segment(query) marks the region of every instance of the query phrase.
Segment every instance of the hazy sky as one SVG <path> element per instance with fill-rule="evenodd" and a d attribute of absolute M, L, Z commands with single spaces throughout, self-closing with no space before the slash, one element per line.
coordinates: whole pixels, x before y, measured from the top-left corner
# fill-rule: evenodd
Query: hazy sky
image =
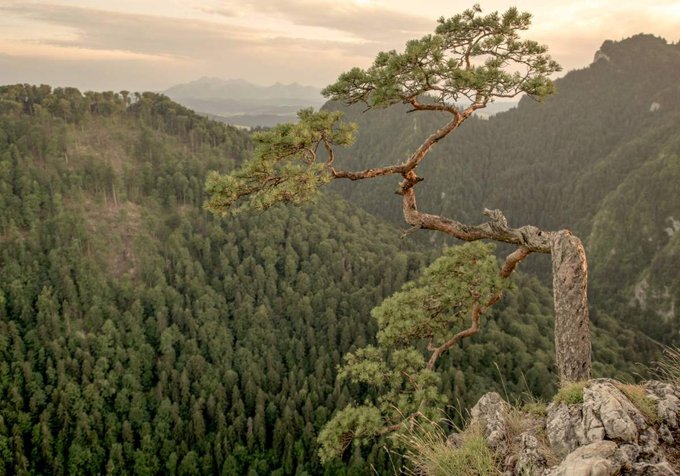
<path fill-rule="evenodd" d="M 206 76 L 246 79 L 256 83 L 293 82 L 322 86 L 333 81 L 339 73 L 353 66 L 369 66 L 378 50 L 401 49 L 405 41 L 432 32 L 439 16 L 451 16 L 473 5 L 475 1 L 439 0 L 50 0 L 36 2 L 21 0 L 0 0 L 0 84 L 19 82 L 71 85 L 84 89 L 162 90 L 172 85 Z M 605 39 L 617 40 L 642 32 L 655 34 L 673 42 L 680 40 L 680 1 L 604 0 L 562 1 L 550 0 L 514 1 L 478 1 L 486 13 L 515 5 L 534 14 L 533 26 L 524 36 L 548 45 L 553 56 L 568 70 L 589 65 L 594 53 Z"/>

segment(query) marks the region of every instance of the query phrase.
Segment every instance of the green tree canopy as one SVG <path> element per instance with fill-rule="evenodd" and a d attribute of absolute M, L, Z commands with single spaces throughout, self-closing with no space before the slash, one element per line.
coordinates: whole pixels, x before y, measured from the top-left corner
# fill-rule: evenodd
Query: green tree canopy
<path fill-rule="evenodd" d="M 376 402 L 369 400 L 360 406 L 350 405 L 340 410 L 324 428 L 319 436 L 321 459 L 326 462 L 342 453 L 354 439 L 358 441 L 405 428 L 417 418 L 435 422 L 441 418 L 446 399 L 440 392 L 440 377 L 435 371 L 435 365 L 441 354 L 464 338 L 478 332 L 480 315 L 497 300 L 508 282 L 500 277 L 498 264 L 492 253 L 493 245 L 476 242 L 449 248 L 415 279 L 373 309 L 372 316 L 378 321 L 377 346 L 368 346 L 346 355 L 337 379 L 373 387 L 378 396 Z M 471 322 L 468 328 L 465 320 L 469 318 Z"/>

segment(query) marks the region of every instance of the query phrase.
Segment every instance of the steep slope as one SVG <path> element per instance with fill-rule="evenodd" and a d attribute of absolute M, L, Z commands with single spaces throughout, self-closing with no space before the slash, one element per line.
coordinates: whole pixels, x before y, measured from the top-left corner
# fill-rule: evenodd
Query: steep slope
<path fill-rule="evenodd" d="M 594 280 L 600 283 L 598 288 L 605 305 L 620 312 L 643 331 L 667 342 L 677 343 L 680 339 L 680 330 L 678 326 L 680 295 L 680 242 L 678 238 L 680 223 L 676 218 L 680 213 L 680 195 L 677 188 L 680 183 L 680 147 L 679 119 L 660 142 L 655 137 L 643 136 L 639 140 L 648 152 L 648 159 L 633 172 L 628 173 L 618 186 L 606 196 L 600 209 L 594 217 L 589 241 L 592 259 L 594 263 L 592 275 Z"/>
<path fill-rule="evenodd" d="M 439 145 L 420 169 L 426 181 L 418 198 L 421 209 L 474 223 L 484 221 L 480 211 L 485 207 L 502 209 L 513 225 L 534 224 L 547 229 L 570 228 L 585 239 L 590 258 L 594 304 L 611 313 L 621 314 L 623 301 L 629 325 L 638 325 L 665 342 L 680 342 L 678 333 L 669 334 L 669 326 L 652 330 L 648 321 L 658 314 L 678 329 L 678 300 L 676 276 L 659 271 L 660 252 L 676 266 L 676 252 L 669 249 L 674 222 L 680 214 L 680 197 L 677 193 L 677 132 L 680 121 L 680 46 L 649 35 L 641 35 L 619 42 L 605 41 L 589 68 L 570 72 L 556 83 L 559 92 L 541 105 L 524 98 L 517 108 L 485 120 L 471 120 Z M 400 108 L 362 113 L 359 107 L 346 109 L 347 118 L 360 124 L 357 144 L 340 157 L 350 169 L 400 161 L 445 120 L 443 116 L 407 114 Z M 402 224 L 399 199 L 391 198 L 395 185 L 389 178 L 369 184 L 336 184 L 343 195 L 373 213 Z M 642 288 L 650 296 L 664 296 L 664 304 L 657 307 L 651 298 L 644 302 L 650 316 L 642 322 L 633 318 L 629 305 Z M 618 247 L 614 259 L 605 255 L 618 240 L 627 244 Z M 432 241 L 443 240 L 443 235 L 432 234 Z M 633 214 L 624 204 L 637 204 Z M 339 108 L 335 103 L 326 107 Z"/>
<path fill-rule="evenodd" d="M 136 472 L 159 474 L 264 474 L 320 471 L 315 456 L 315 432 L 339 403 L 349 398 L 348 389 L 334 386 L 335 368 L 343 353 L 372 334 L 367 311 L 412 274 L 426 258 L 366 214 L 351 213 L 343 203 L 326 202 L 305 210 L 282 208 L 267 214 L 228 221 L 214 220 L 201 209 L 207 169 L 226 169 L 248 152 L 249 140 L 243 133 L 203 119 L 163 97 L 145 93 L 131 101 L 114 94 L 80 96 L 78 91 L 17 86 L 0 89 L 6 112 L 0 116 L 0 188 L 3 206 L 0 212 L 0 471 L 4 474 L 87 474 Z"/>
<path fill-rule="evenodd" d="M 398 231 L 332 195 L 306 208 L 279 207 L 258 215 L 220 221 L 202 211 L 204 179 L 208 169 L 227 170 L 249 153 L 250 141 L 243 133 L 203 118 L 157 94 L 93 93 L 19 85 L 0 88 L 0 373 L 0 474 L 121 474 L 127 472 L 154 474 L 345 474 L 375 470 L 388 475 L 399 462 L 385 453 L 380 442 L 367 449 L 355 449 L 348 463 L 321 469 L 316 453 L 316 434 L 336 409 L 365 396 L 365 389 L 335 384 L 336 367 L 346 352 L 371 341 L 377 328 L 368 311 L 412 277 L 433 255 L 401 237 Z M 512 397 L 527 392 L 547 398 L 555 391 L 550 294 L 534 277 L 518 276 L 518 287 L 485 319 L 484 332 L 455 349 L 442 361 L 443 390 L 453 404 L 471 405 L 483 392 L 505 388 Z M 602 319 L 612 328 L 596 331 L 597 374 L 633 378 L 623 349 L 639 347 L 634 335 L 621 331 L 612 320 Z"/>

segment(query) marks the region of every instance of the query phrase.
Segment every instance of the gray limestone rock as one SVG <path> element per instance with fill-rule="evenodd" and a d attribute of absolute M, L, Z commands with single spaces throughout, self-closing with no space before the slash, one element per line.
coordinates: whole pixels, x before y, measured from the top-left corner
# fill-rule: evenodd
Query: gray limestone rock
<path fill-rule="evenodd" d="M 617 475 L 621 468 L 612 457 L 617 449 L 616 443 L 611 441 L 599 441 L 580 447 L 568 455 L 562 462 L 562 463 L 548 472 L 546 476 L 610 476 Z"/>
<path fill-rule="evenodd" d="M 679 474 L 666 462 L 662 462 L 654 464 L 644 463 L 639 463 L 633 466 L 633 468 L 630 474 L 638 476 L 676 476 Z"/>
<path fill-rule="evenodd" d="M 514 466 L 515 470 L 513 474 L 525 476 L 538 476 L 544 474 L 548 465 L 546 457 L 541 453 L 540 446 L 538 439 L 529 432 L 524 432 L 519 436 L 520 444 L 519 454 Z"/>
<path fill-rule="evenodd" d="M 666 424 L 661 424 L 658 429 L 658 433 L 661 439 L 666 443 L 670 445 L 672 445 L 673 444 L 675 440 L 670 430 Z"/>
<path fill-rule="evenodd" d="M 635 462 L 638 458 L 640 453 L 640 449 L 637 445 L 627 444 L 621 444 L 616 450 L 613 456 L 616 465 L 620 466 L 623 471 L 631 471 Z"/>
<path fill-rule="evenodd" d="M 583 417 L 581 405 L 576 404 L 572 405 L 562 404 L 556 405 L 552 404 L 547 408 L 546 432 L 550 446 L 554 453 L 559 457 L 563 457 L 587 442 L 583 424 Z"/>
<path fill-rule="evenodd" d="M 637 444 L 639 432 L 647 428 L 644 417 L 638 409 L 629 401 L 625 395 L 608 380 L 599 379 L 591 381 L 584 389 L 584 399 L 583 403 L 584 423 L 595 425 L 591 427 L 585 426 L 586 436 L 592 436 L 597 440 L 604 439 L 605 435 L 608 439 Z M 601 428 L 605 429 L 603 435 Z M 589 437 L 589 441 L 595 441 Z"/>
<path fill-rule="evenodd" d="M 482 429 L 488 445 L 493 449 L 500 449 L 504 446 L 507 433 L 506 424 L 506 416 L 510 407 L 501 397 L 497 392 L 491 392 L 482 396 L 478 402 L 471 410 L 471 423 L 480 425 Z"/>
<path fill-rule="evenodd" d="M 486 394 L 471 411 L 473 423 L 480 425 L 490 446 L 501 454 L 505 462 L 503 470 L 507 476 L 606 476 L 610 475 L 633 476 L 680 476 L 678 443 L 680 439 L 680 387 L 665 383 L 652 381 L 644 384 L 647 396 L 655 402 L 657 418 L 646 417 L 619 388 L 620 384 L 610 379 L 597 379 L 589 381 L 583 390 L 583 402 L 576 404 L 553 403 L 548 408 L 544 426 L 539 420 L 525 426 L 526 430 L 518 436 L 512 437 L 507 422 L 509 407 L 497 393 Z M 539 443 L 545 436 L 553 455 Z M 547 467 L 555 456 L 562 461 L 552 468 Z"/>
<path fill-rule="evenodd" d="M 656 381 L 650 381 L 645 384 L 646 392 L 652 400 L 654 400 L 657 406 L 657 413 L 660 419 L 662 420 L 669 430 L 677 430 L 680 426 L 680 389 L 670 384 Z"/>

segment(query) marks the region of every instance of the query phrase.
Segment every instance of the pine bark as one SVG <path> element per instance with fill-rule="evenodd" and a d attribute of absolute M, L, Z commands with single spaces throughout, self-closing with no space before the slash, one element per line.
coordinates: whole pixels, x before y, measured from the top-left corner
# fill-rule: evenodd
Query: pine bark
<path fill-rule="evenodd" d="M 587 266 L 584 248 L 579 238 L 573 235 L 568 231 L 564 230 L 553 234 L 551 241 L 551 249 L 553 280 L 553 290 L 555 317 L 555 338 L 556 360 L 562 384 L 590 379 L 592 359 L 587 292 Z"/>

